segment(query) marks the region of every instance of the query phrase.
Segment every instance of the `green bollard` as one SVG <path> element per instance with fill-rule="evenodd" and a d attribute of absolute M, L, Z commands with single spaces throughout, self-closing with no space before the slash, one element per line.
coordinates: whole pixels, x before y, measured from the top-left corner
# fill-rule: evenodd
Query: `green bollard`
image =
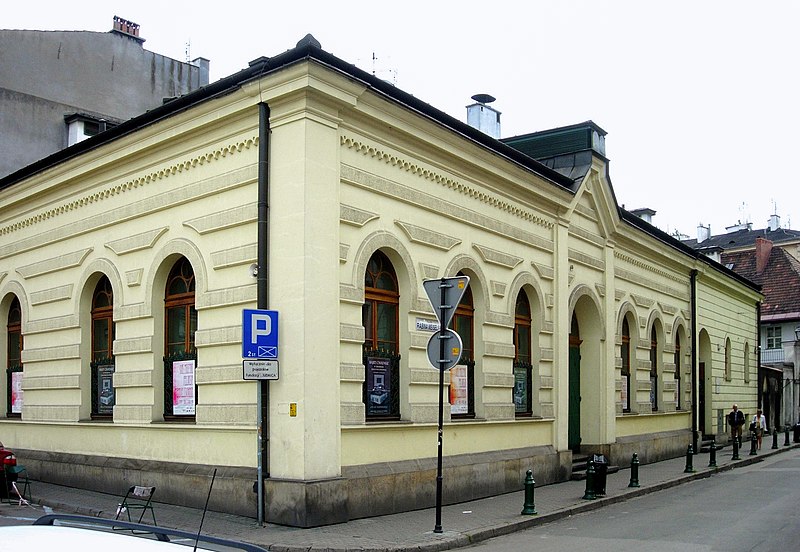
<path fill-rule="evenodd" d="M 773 431 L 773 440 L 772 449 L 777 449 L 779 448 L 778 443 L 778 431 L 776 426 Z"/>
<path fill-rule="evenodd" d="M 757 438 L 755 432 L 751 432 L 751 449 L 749 454 L 750 456 L 757 455 Z"/>
<path fill-rule="evenodd" d="M 713 468 L 717 467 L 716 458 L 716 445 L 715 440 L 712 440 L 712 442 L 710 448 L 709 464 L 708 465 L 709 468 Z"/>
<path fill-rule="evenodd" d="M 633 453 L 631 461 L 631 472 L 630 481 L 628 487 L 640 487 L 638 476 L 639 466 L 639 461 L 637 453 Z"/>
<path fill-rule="evenodd" d="M 741 459 L 739 455 L 739 446 L 738 439 L 734 437 L 733 442 L 733 453 L 732 460 L 739 460 Z"/>
<path fill-rule="evenodd" d="M 686 460 L 686 464 L 685 468 L 684 473 L 694 473 L 695 471 L 693 468 L 693 449 L 691 444 L 687 446 Z"/>
<path fill-rule="evenodd" d="M 788 423 L 785 427 L 785 439 L 784 446 L 790 446 L 790 439 L 789 435 L 790 433 L 789 426 Z"/>
<path fill-rule="evenodd" d="M 586 486 L 585 493 L 582 499 L 589 500 L 594 500 L 597 498 L 594 491 L 594 484 L 595 472 L 594 461 L 590 459 L 588 463 L 586 481 Z"/>
<path fill-rule="evenodd" d="M 525 499 L 521 515 L 536 515 L 537 513 L 534 502 L 534 492 L 535 482 L 533 478 L 532 470 L 527 470 L 524 484 L 525 494 Z"/>

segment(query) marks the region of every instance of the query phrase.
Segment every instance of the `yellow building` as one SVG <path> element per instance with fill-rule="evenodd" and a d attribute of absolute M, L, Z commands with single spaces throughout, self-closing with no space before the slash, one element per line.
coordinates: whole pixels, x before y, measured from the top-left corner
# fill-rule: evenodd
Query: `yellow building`
<path fill-rule="evenodd" d="M 540 484 L 569 478 L 575 453 L 599 452 L 624 465 L 636 451 L 643 463 L 681 455 L 702 437 L 725 437 L 724 413 L 735 400 L 746 410 L 756 405 L 757 287 L 617 206 L 610 183 L 602 129 L 591 123 L 498 141 L 327 53 L 309 36 L 286 53 L 253 61 L 249 68 L 153 110 L 0 180 L 0 316 L 7 328 L 0 355 L 6 364 L 0 436 L 36 478 L 117 493 L 130 484 L 156 484 L 160 500 L 202 505 L 212 469 L 219 468 L 211 508 L 256 516 L 258 495 L 252 491 L 261 464 L 267 521 L 307 526 L 434 505 L 440 372 L 428 363 L 426 345 L 437 324 L 422 281 L 462 274 L 471 280 L 451 323 L 464 342 L 460 364 L 449 372 L 443 438 L 445 502 L 452 502 L 519 489 L 529 468 Z M 242 378 L 243 308 L 279 311 L 279 379 L 262 384 Z M 258 404 L 264 409 L 263 439 L 258 438 Z"/>

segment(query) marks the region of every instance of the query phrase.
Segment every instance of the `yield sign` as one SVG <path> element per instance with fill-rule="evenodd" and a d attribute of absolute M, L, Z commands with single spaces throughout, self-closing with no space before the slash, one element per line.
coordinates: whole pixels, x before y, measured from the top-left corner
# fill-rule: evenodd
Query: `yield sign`
<path fill-rule="evenodd" d="M 448 328 L 454 314 L 456 308 L 464 294 L 469 284 L 469 276 L 456 276 L 458 277 L 445 278 L 423 281 L 423 286 L 442 329 Z"/>

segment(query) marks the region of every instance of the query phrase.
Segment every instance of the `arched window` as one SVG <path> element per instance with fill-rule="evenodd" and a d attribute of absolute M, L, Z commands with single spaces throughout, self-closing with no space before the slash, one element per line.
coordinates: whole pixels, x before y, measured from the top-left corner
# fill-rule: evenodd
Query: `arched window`
<path fill-rule="evenodd" d="M 630 340 L 631 342 L 630 330 L 627 317 L 624 317 L 622 325 L 621 350 L 622 363 L 621 370 L 621 399 L 623 412 L 630 412 L 631 374 L 631 355 Z"/>
<path fill-rule="evenodd" d="M 7 322 L 7 384 L 6 388 L 7 394 L 7 417 L 21 417 L 23 402 L 22 380 L 23 376 L 22 356 L 23 346 L 23 338 L 21 330 L 22 320 L 20 302 L 16 297 L 11 304 Z"/>
<path fill-rule="evenodd" d="M 363 399 L 365 406 L 365 416 L 367 420 L 400 419 L 399 398 L 400 387 L 399 374 L 399 291 L 397 277 L 391 262 L 385 254 L 379 251 L 370 258 L 365 275 L 365 300 L 362 310 L 362 322 L 365 332 L 365 340 L 363 348 L 363 360 L 365 368 L 365 380 L 363 388 Z"/>
<path fill-rule="evenodd" d="M 744 348 L 744 362 L 743 366 L 744 372 L 744 383 L 750 383 L 750 361 L 749 344 L 750 343 L 746 342 Z"/>
<path fill-rule="evenodd" d="M 732 364 L 731 353 L 731 342 L 729 338 L 726 338 L 725 345 L 724 371 L 724 376 L 726 381 L 731 381 L 732 377 L 732 369 L 731 362 Z"/>
<path fill-rule="evenodd" d="M 532 389 L 533 383 L 532 379 L 531 330 L 532 323 L 531 318 L 531 309 L 526 293 L 521 290 L 517 298 L 515 309 L 514 338 L 515 356 L 513 365 L 514 379 L 514 386 L 513 397 L 515 408 L 515 415 L 520 416 L 532 416 Z"/>
<path fill-rule="evenodd" d="M 651 386 L 650 393 L 650 399 L 652 410 L 657 412 L 658 408 L 658 395 L 659 391 L 658 384 L 658 339 L 655 324 L 651 330 L 650 364 L 651 362 L 650 377 Z"/>
<path fill-rule="evenodd" d="M 112 416 L 115 402 L 115 394 L 113 386 L 114 363 L 113 352 L 113 343 L 115 335 L 115 330 L 113 320 L 113 292 L 109 279 L 103 276 L 98 283 L 93 294 L 91 315 L 92 319 L 92 333 L 91 368 L 92 376 L 91 399 L 92 403 L 91 418 L 108 418 Z"/>
<path fill-rule="evenodd" d="M 474 379 L 474 312 L 472 288 L 468 287 L 462 297 L 460 302 L 455 311 L 452 322 L 452 328 L 460 335 L 462 342 L 462 354 L 458 364 L 450 370 L 450 394 L 451 418 L 474 418 L 475 414 Z M 463 276 L 460 272 L 457 276 Z"/>
<path fill-rule="evenodd" d="M 674 366 L 675 394 L 676 410 L 680 410 L 682 408 L 681 385 L 681 374 L 682 370 L 681 353 L 681 344 L 680 340 L 682 336 L 680 328 L 675 334 Z"/>
<path fill-rule="evenodd" d="M 193 420 L 196 414 L 197 390 L 195 377 L 196 365 L 195 333 L 197 328 L 197 313 L 195 309 L 195 279 L 192 267 L 187 258 L 181 258 L 173 267 L 168 276 L 165 293 L 165 330 L 164 387 L 165 391 L 164 402 L 164 418 L 177 420 L 188 419 Z"/>

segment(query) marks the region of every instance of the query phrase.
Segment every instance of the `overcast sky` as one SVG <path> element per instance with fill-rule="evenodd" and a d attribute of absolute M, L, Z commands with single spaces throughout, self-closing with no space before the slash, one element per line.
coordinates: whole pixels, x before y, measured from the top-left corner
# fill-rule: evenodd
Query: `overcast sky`
<path fill-rule="evenodd" d="M 668 233 L 676 230 L 695 238 L 697 224 L 710 225 L 715 236 L 740 220 L 765 229 L 770 215 L 777 212 L 784 227 L 800 228 L 800 198 L 797 163 L 800 143 L 800 117 L 798 79 L 800 44 L 800 2 L 785 0 L 762 2 L 687 0 L 660 1 L 610 0 L 381 1 L 250 1 L 212 3 L 165 0 L 40 1 L 8 3 L 0 16 L 0 28 L 12 29 L 109 31 L 114 14 L 140 24 L 145 49 L 182 60 L 199 57 L 211 60 L 211 81 L 232 74 L 260 56 L 272 56 L 291 48 L 307 33 L 312 33 L 327 51 L 395 83 L 399 88 L 465 122 L 471 95 L 485 92 L 498 98 L 492 106 L 502 112 L 502 137 L 507 137 L 591 120 L 607 131 L 606 151 L 611 163 L 610 176 L 618 202 L 629 210 L 648 206 L 657 212 L 653 222 Z"/>

